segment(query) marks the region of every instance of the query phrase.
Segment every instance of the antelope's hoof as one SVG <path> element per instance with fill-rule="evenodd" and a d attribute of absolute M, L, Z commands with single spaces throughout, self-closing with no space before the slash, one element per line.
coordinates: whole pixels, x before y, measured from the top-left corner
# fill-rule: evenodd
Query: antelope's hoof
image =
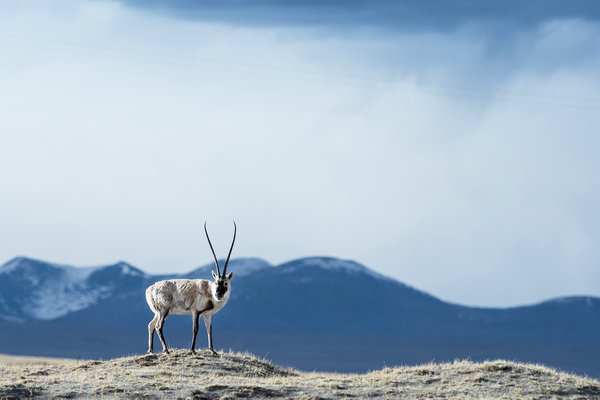
<path fill-rule="evenodd" d="M 218 354 L 215 350 L 211 349 L 211 355 L 215 357 L 219 356 L 218 355 Z"/>
<path fill-rule="evenodd" d="M 165 354 L 170 354 L 169 350 L 168 349 L 164 349 L 163 352 Z"/>
<path fill-rule="evenodd" d="M 195 349 L 191 348 L 193 349 L 190 349 L 191 354 L 196 354 L 196 353 Z"/>
<path fill-rule="evenodd" d="M 154 351 L 150 349 L 147 351 L 147 354 L 154 354 Z"/>

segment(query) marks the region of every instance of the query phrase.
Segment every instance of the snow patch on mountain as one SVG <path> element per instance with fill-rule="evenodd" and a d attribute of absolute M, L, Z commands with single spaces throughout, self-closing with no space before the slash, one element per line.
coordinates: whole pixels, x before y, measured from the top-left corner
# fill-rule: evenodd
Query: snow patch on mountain
<path fill-rule="evenodd" d="M 121 274 L 124 275 L 146 278 L 150 276 L 146 273 L 136 268 L 125 262 L 121 261 L 116 265 L 121 268 Z"/>
<path fill-rule="evenodd" d="M 552 299 L 542 303 L 549 303 L 570 304 L 584 304 L 589 307 L 593 307 L 598 299 L 590 296 L 569 296 L 565 297 Z"/>
<path fill-rule="evenodd" d="M 71 312 L 82 310 L 109 296 L 111 292 L 111 287 L 102 287 L 91 290 L 78 290 L 82 287 L 63 285 L 58 285 L 53 287 L 43 287 L 37 294 L 30 305 L 23 309 L 32 317 L 39 320 L 51 320 L 68 314 Z"/>
<path fill-rule="evenodd" d="M 341 271 L 353 274 L 365 274 L 378 279 L 393 280 L 393 279 L 369 269 L 362 265 L 354 261 L 338 259 L 329 257 L 308 257 L 301 259 L 292 261 L 281 266 L 283 272 L 294 272 L 307 267 L 316 267 L 332 271 Z"/>
<path fill-rule="evenodd" d="M 266 268 L 272 268 L 272 265 L 263 260 L 256 258 L 242 258 L 240 259 L 231 260 L 230 264 L 228 267 L 228 271 L 232 271 L 236 277 L 241 277 L 249 275 L 254 272 Z"/>
<path fill-rule="evenodd" d="M 50 263 L 24 257 L 17 257 L 0 268 L 0 273 L 8 280 L 17 280 L 22 283 L 18 286 L 23 289 L 23 294 L 18 294 L 20 307 L 16 309 L 7 305 L 7 301 L 0 292 L 0 310 L 5 310 L 0 317 L 4 320 L 51 320 L 79 310 L 85 309 L 110 295 L 112 290 L 111 286 L 93 286 L 88 283 L 88 278 L 95 272 L 105 267 L 75 267 Z M 127 273 L 137 273 L 134 269 L 128 266 L 122 266 Z"/>
<path fill-rule="evenodd" d="M 17 257 L 8 262 L 2 266 L 0 268 L 0 275 L 3 274 L 7 274 L 12 272 L 19 268 L 20 265 L 23 259 L 22 257 Z"/>
<path fill-rule="evenodd" d="M 227 273 L 232 272 L 234 273 L 234 278 L 238 278 L 243 277 L 262 269 L 267 268 L 272 268 L 273 266 L 264 260 L 257 258 L 240 258 L 230 260 Z M 211 270 L 217 271 L 214 264 L 208 264 L 178 277 L 193 279 L 212 279 Z M 219 260 L 220 269 L 222 270 L 224 265 L 225 260 Z"/>
<path fill-rule="evenodd" d="M 72 312 L 86 308 L 96 303 L 100 300 L 110 295 L 111 287 L 107 286 L 91 288 L 87 283 L 87 279 L 98 267 L 79 268 L 62 266 L 58 279 L 49 280 L 42 283 L 33 295 L 30 302 L 23 310 L 30 316 L 39 320 L 49 320 L 57 318 Z"/>

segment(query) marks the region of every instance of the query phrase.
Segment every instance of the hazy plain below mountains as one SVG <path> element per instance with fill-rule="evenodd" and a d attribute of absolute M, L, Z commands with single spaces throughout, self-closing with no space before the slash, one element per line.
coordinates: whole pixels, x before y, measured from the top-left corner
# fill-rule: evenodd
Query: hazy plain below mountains
<path fill-rule="evenodd" d="M 459 359 L 481 360 L 501 358 L 520 361 L 539 362 L 568 371 L 600 378 L 600 298 L 583 296 L 559 298 L 528 306 L 509 308 L 481 308 L 450 304 L 351 261 L 313 256 L 274 266 L 260 259 L 232 259 L 228 269 L 234 272 L 231 297 L 228 305 L 213 317 L 214 342 L 217 349 L 247 350 L 283 365 L 290 365 L 305 370 L 360 372 L 387 366 Z M 173 275 L 151 275 L 125 262 L 101 267 L 79 268 L 54 264 L 19 256 L 0 267 L 0 353 L 89 358 L 105 358 L 142 353 L 147 350 L 147 324 L 153 315 L 145 303 L 144 292 L 146 287 L 157 280 L 169 278 L 210 278 L 211 264 L 185 274 Z M 191 340 L 191 316 L 169 316 L 165 326 L 165 336 L 172 347 L 188 347 Z M 206 346 L 206 334 L 202 330 L 196 343 L 199 348 Z"/>

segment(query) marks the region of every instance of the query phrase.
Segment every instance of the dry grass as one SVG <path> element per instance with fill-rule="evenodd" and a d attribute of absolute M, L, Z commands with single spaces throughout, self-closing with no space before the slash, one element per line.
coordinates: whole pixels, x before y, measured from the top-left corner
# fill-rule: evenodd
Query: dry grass
<path fill-rule="evenodd" d="M 105 361 L 72 361 L 45 359 L 32 359 L 15 361 L 13 357 L 0 357 L 0 399 L 40 398 L 45 399 L 63 398 L 198 399 L 275 398 L 313 399 L 364 398 L 449 399 L 600 399 L 600 381 L 558 372 L 547 367 L 500 361 L 477 363 L 466 361 L 393 368 L 361 374 L 303 373 L 274 366 L 249 354 L 221 353 L 216 358 L 204 351 L 192 356 L 187 350 L 176 350 L 169 354 L 135 356 Z"/>
<path fill-rule="evenodd" d="M 19 356 L 10 355 L 6 355 L 0 354 L 0 365 L 14 365 L 49 364 L 71 364 L 75 361 L 73 359 L 65 358 L 41 357 Z"/>

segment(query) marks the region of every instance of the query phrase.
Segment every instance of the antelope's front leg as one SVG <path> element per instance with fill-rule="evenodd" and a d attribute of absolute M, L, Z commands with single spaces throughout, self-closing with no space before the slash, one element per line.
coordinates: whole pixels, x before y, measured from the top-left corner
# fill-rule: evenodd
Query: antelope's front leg
<path fill-rule="evenodd" d="M 198 329 L 200 313 L 198 312 L 193 312 L 193 337 L 191 347 L 190 351 L 194 354 L 195 352 L 195 345 Z"/>
<path fill-rule="evenodd" d="M 216 351 L 215 351 L 213 347 L 212 332 L 211 315 L 204 315 L 205 326 L 206 328 L 208 339 L 209 348 L 214 356 L 218 355 Z"/>

